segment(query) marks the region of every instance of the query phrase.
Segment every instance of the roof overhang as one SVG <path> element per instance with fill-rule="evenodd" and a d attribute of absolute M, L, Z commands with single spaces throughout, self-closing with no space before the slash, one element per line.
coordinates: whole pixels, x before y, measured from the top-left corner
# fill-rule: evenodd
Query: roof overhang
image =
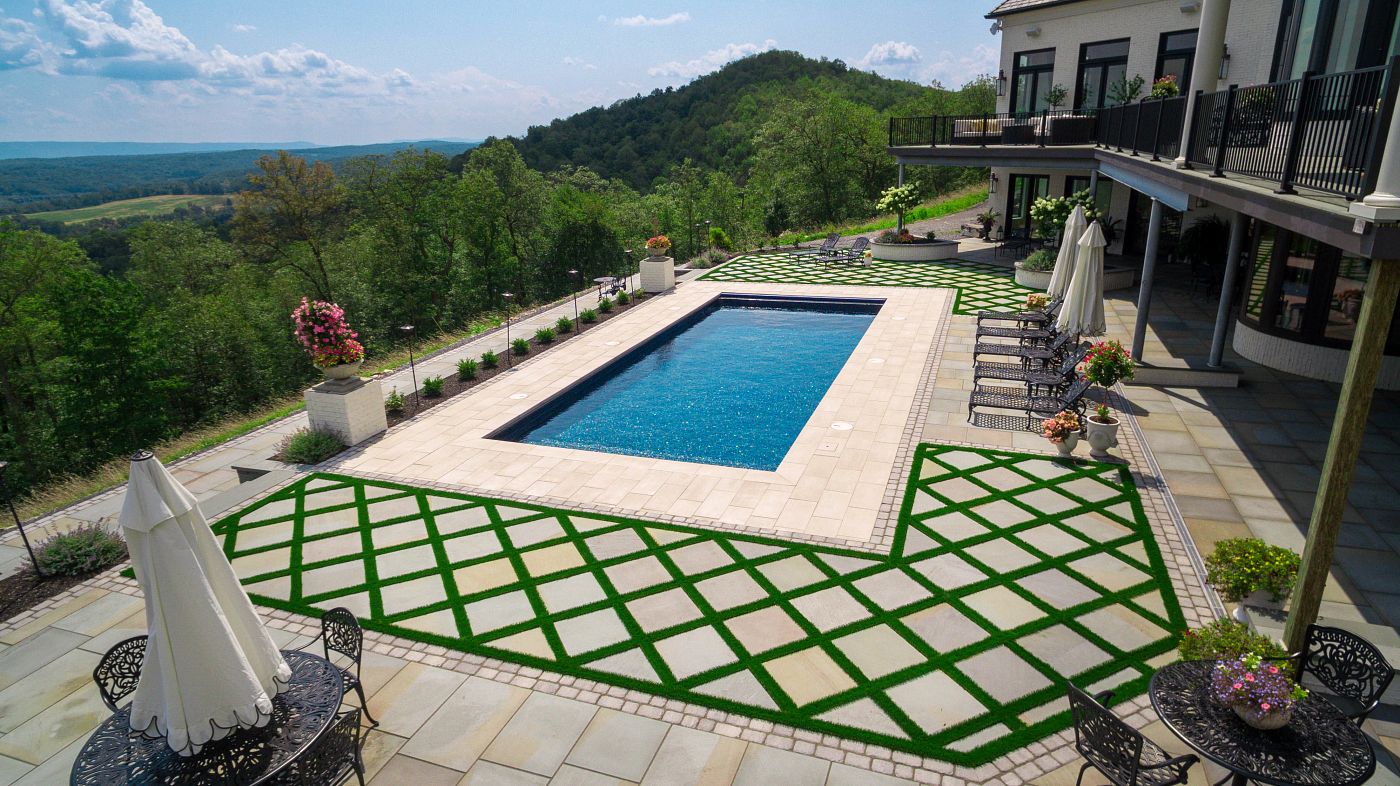
<path fill-rule="evenodd" d="M 1043 2 L 1032 6 L 1011 8 L 1003 11 L 995 8 L 984 16 L 988 19 L 994 19 L 1008 16 L 1019 13 L 1066 5 L 1078 2 L 1082 2 L 1084 0 L 1048 0 L 1047 2 Z"/>

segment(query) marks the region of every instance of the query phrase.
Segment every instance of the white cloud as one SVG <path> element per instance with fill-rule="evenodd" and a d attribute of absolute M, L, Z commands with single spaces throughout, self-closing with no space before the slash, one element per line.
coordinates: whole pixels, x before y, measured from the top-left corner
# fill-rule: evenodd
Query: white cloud
<path fill-rule="evenodd" d="M 866 68 L 884 65 L 907 64 L 920 62 L 921 58 L 919 50 L 913 45 L 906 42 L 888 41 L 873 45 L 864 57 L 856 63 L 857 67 Z"/>
<path fill-rule="evenodd" d="M 942 51 L 934 58 L 924 63 L 919 73 L 920 81 L 928 82 L 937 81 L 949 88 L 956 89 L 977 76 L 996 73 L 1000 56 L 999 49 L 985 44 L 976 44 L 968 50 L 962 50 L 957 54 L 947 51 Z"/>
<path fill-rule="evenodd" d="M 667 26 L 690 21 L 692 16 L 687 12 L 677 12 L 665 17 L 650 17 L 643 15 L 637 15 L 629 17 L 620 17 L 613 19 L 613 24 L 620 26 L 635 27 Z"/>
<path fill-rule="evenodd" d="M 586 70 L 596 70 L 597 66 L 582 59 L 569 56 L 565 56 L 562 61 L 564 65 L 576 67 Z"/>
<path fill-rule="evenodd" d="M 234 32 L 238 32 L 240 33 L 256 31 L 257 27 L 250 24 L 235 24 L 230 27 Z"/>
<path fill-rule="evenodd" d="M 52 72 L 57 56 L 57 51 L 49 44 L 40 38 L 34 25 L 19 19 L 0 18 L 0 71 L 31 68 Z"/>
<path fill-rule="evenodd" d="M 731 43 L 719 49 L 709 51 L 705 55 L 685 62 L 673 61 L 649 68 L 648 75 L 655 77 L 669 77 L 692 78 L 718 69 L 728 63 L 746 56 L 774 49 L 778 45 L 774 39 L 766 39 L 761 45 L 752 43 L 737 44 Z"/>

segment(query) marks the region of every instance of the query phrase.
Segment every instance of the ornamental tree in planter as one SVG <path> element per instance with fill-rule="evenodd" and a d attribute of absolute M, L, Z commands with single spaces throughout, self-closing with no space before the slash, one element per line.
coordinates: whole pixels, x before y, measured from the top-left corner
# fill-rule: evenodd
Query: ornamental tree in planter
<path fill-rule="evenodd" d="M 884 213 L 895 213 L 897 217 L 897 227 L 902 229 L 904 225 L 904 215 L 918 205 L 920 200 L 917 188 L 911 184 L 900 186 L 893 186 L 885 190 L 876 204 L 877 211 Z"/>
<path fill-rule="evenodd" d="M 1134 373 L 1134 361 L 1117 340 L 1095 343 L 1079 368 L 1087 380 L 1103 389 L 1103 401 L 1094 414 L 1088 417 L 1085 424 L 1085 436 L 1090 445 L 1090 457 L 1101 460 L 1110 457 L 1106 449 L 1118 445 L 1116 435 L 1120 424 L 1118 419 L 1112 416 L 1107 404 L 1109 388 L 1120 381 L 1133 379 Z"/>
<path fill-rule="evenodd" d="M 299 306 L 290 314 L 294 325 L 294 334 L 314 363 L 330 379 L 346 379 L 356 375 L 364 358 L 364 347 L 358 340 L 358 333 L 351 329 L 345 319 L 344 311 L 338 304 L 322 301 L 309 301 L 304 297 Z"/>

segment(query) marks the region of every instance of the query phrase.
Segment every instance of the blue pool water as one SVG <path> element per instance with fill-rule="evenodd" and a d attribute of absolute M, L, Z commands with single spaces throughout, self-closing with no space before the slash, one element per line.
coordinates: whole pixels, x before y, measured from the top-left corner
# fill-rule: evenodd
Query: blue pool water
<path fill-rule="evenodd" d="M 775 470 L 879 310 L 881 300 L 781 298 L 726 295 L 613 362 L 523 419 L 491 436 L 526 443 L 766 470 Z"/>

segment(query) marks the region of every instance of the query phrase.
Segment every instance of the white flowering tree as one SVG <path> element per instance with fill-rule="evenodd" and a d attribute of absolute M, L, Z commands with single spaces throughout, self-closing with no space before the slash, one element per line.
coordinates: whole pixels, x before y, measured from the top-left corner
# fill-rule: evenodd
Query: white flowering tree
<path fill-rule="evenodd" d="M 903 229 L 904 214 L 918 205 L 921 200 L 917 189 L 912 183 L 901 186 L 893 186 L 883 191 L 876 205 L 877 210 L 882 213 L 895 213 L 897 217 L 897 229 Z"/>

